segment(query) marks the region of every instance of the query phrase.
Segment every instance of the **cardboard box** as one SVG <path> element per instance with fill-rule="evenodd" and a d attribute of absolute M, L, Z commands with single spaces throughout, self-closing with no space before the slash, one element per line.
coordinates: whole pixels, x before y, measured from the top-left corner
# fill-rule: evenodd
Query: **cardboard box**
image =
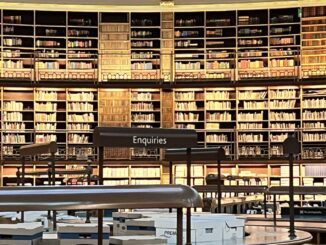
<path fill-rule="evenodd" d="M 191 236 L 192 244 L 198 244 L 215 241 L 222 241 L 223 237 L 222 234 L 223 228 L 223 224 L 218 222 L 212 222 L 212 220 L 206 220 L 194 217 L 192 217 L 191 232 Z M 155 221 L 156 233 L 157 237 L 167 238 L 169 245 L 176 245 L 176 236 L 177 232 L 176 225 L 176 220 L 168 218 L 161 218 Z M 186 223 L 184 218 L 183 221 L 183 243 L 187 242 L 186 241 Z"/>
<path fill-rule="evenodd" d="M 221 222 L 223 225 L 223 240 L 236 239 L 241 239 L 245 236 L 245 232 L 244 227 L 245 229 L 245 223 L 246 219 L 237 217 L 235 215 L 231 214 L 212 214 L 208 213 L 196 214 L 196 213 L 192 215 L 197 218 L 197 215 L 199 219 L 207 220 L 211 220 L 211 222 Z"/>
<path fill-rule="evenodd" d="M 245 234 L 244 229 L 245 223 L 245 219 L 241 218 L 237 218 L 235 215 L 229 214 L 221 214 L 199 213 L 192 213 L 192 240 L 193 244 L 207 244 L 211 242 L 216 242 L 224 240 L 237 239 L 242 239 Z M 157 237 L 168 237 L 168 244 L 175 244 L 176 240 L 176 219 L 162 218 L 155 221 L 156 233 Z M 184 223 L 183 224 L 184 231 L 183 238 L 185 239 L 186 234 L 185 230 L 186 228 L 186 224 L 185 219 L 183 219 Z"/>
<path fill-rule="evenodd" d="M 142 218 L 142 214 L 137 212 L 138 213 L 128 212 L 114 212 L 112 216 L 113 218 L 113 235 L 116 236 L 121 235 L 125 235 L 126 230 L 126 226 L 125 224 L 126 220 L 141 218 Z"/>
<path fill-rule="evenodd" d="M 167 239 L 155 237 L 156 236 L 121 236 L 117 237 L 111 237 L 110 240 L 110 245 L 141 245 L 145 244 L 152 245 L 166 245 L 167 243 Z"/>
<path fill-rule="evenodd" d="M 147 218 L 158 217 L 176 217 L 175 213 L 162 212 L 154 211 L 144 211 L 140 210 L 142 211 L 132 212 L 117 212 L 113 213 L 113 235 L 116 236 L 137 235 L 154 235 L 156 234 L 151 232 L 147 233 L 134 231 L 135 232 L 127 232 L 127 226 L 126 221 L 131 221 L 137 219 Z M 141 224 L 138 229 L 138 230 L 142 230 Z M 134 230 L 138 228 L 134 227 Z M 146 223 L 144 226 L 147 227 Z"/>
<path fill-rule="evenodd" d="M 43 226 L 39 223 L 20 223 L 16 224 L 0 224 L 0 245 L 38 245 L 42 244 L 43 228 Z"/>
<path fill-rule="evenodd" d="M 155 217 L 151 217 L 153 218 L 143 218 L 139 219 L 127 220 L 125 224 L 126 226 L 126 235 L 155 235 L 156 233 L 155 224 L 155 220 L 154 222 Z"/>
<path fill-rule="evenodd" d="M 60 245 L 78 245 L 83 244 L 92 245 L 96 245 L 98 244 L 97 240 L 98 236 L 98 228 L 97 224 L 63 224 L 59 223 L 57 226 L 58 236 L 59 242 L 60 240 Z M 104 245 L 108 245 L 109 243 L 110 226 L 103 226 L 103 243 Z"/>

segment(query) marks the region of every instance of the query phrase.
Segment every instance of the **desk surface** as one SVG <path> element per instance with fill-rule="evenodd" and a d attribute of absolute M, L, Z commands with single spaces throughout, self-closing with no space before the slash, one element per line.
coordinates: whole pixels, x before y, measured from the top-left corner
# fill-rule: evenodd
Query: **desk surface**
<path fill-rule="evenodd" d="M 299 221 L 294 223 L 296 228 L 304 231 L 315 232 L 326 232 L 326 223 L 320 222 L 305 222 Z M 273 227 L 274 225 L 273 221 L 266 221 L 260 220 L 262 221 L 255 220 L 257 221 L 252 220 L 248 220 L 246 223 L 246 224 L 248 227 L 252 226 L 269 227 Z M 283 228 L 285 227 L 289 227 L 289 222 L 287 221 L 277 221 L 276 223 L 277 227 Z"/>
<path fill-rule="evenodd" d="M 223 245 L 235 245 L 233 244 L 241 245 L 252 245 L 273 244 L 302 244 L 310 241 L 312 238 L 311 234 L 307 232 L 298 230 L 296 232 L 297 237 L 294 239 L 290 239 L 288 236 L 288 229 L 285 228 L 260 226 L 246 226 L 246 230 L 250 235 L 245 238 L 244 241 L 233 241 L 233 243 L 231 241 L 226 243 L 224 241 Z"/>

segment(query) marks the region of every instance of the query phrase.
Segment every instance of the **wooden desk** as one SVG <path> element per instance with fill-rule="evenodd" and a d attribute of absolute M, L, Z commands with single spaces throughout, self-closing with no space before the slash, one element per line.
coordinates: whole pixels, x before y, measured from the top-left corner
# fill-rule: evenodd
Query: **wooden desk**
<path fill-rule="evenodd" d="M 321 242 L 325 243 L 321 239 L 321 233 L 326 233 L 326 223 L 316 222 L 295 222 L 295 225 L 296 229 L 297 229 L 311 233 L 314 235 L 314 242 L 317 244 L 321 244 Z M 263 227 L 268 227 L 272 228 L 274 227 L 274 223 L 273 221 L 269 221 L 257 220 L 256 221 L 252 220 L 248 220 L 246 224 L 248 228 L 251 227 L 258 227 L 256 226 Z M 277 227 L 275 228 L 288 228 L 289 226 L 289 222 L 287 221 L 278 221 L 277 223 Z"/>
<path fill-rule="evenodd" d="M 282 245 L 289 244 L 301 244 L 311 241 L 312 237 L 310 233 L 304 231 L 296 230 L 297 237 L 291 240 L 288 236 L 288 229 L 276 227 L 258 226 L 247 226 L 245 231 L 249 233 L 249 236 L 245 237 L 244 242 L 239 244 L 238 241 L 234 242 L 227 243 L 223 243 L 223 245 L 235 245 L 233 244 L 242 245 L 240 244 L 246 245 L 250 245 L 273 244 L 284 244 Z"/>

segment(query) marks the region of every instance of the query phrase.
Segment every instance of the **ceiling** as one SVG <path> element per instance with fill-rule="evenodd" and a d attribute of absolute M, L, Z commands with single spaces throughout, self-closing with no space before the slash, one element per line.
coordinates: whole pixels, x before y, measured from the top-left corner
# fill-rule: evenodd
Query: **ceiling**
<path fill-rule="evenodd" d="M 326 0 L 174 0 L 174 6 L 160 6 L 160 0 L 83 0 L 2 0 L 0 3 L 0 8 L 5 9 L 24 9 L 57 10 L 86 11 L 109 11 L 116 12 L 123 11 L 127 12 L 131 11 L 135 12 L 184 11 L 206 11 L 211 9 L 217 11 L 230 10 L 272 8 L 281 8 L 305 6 L 315 6 L 326 5 Z"/>
<path fill-rule="evenodd" d="M 132 6 L 146 6 L 151 5 L 151 6 L 160 4 L 160 0 L 143 0 L 139 1 L 131 0 L 95 0 L 91 1 L 87 0 L 4 0 L 0 2 L 19 3 L 28 3 L 51 4 L 66 4 L 81 5 L 79 4 L 86 5 L 109 5 Z M 280 0 L 174 0 L 175 5 L 191 5 L 198 4 L 202 5 L 207 4 L 223 4 L 242 3 L 265 2 L 275 2 Z M 301 1 L 299 0 L 293 0 L 296 1 Z"/>

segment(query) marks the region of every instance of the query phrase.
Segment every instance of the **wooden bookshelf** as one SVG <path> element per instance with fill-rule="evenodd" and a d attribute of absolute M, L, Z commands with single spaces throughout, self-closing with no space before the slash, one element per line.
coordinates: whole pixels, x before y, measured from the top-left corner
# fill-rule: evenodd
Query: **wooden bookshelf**
<path fill-rule="evenodd" d="M 178 12 L 174 14 L 174 39 L 175 79 L 196 79 L 205 78 L 205 17 L 205 12 L 192 12 L 184 13 Z"/>
<path fill-rule="evenodd" d="M 32 54 L 34 50 L 34 11 L 26 10 L 28 11 L 20 10 L 2 10 L 2 22 L 3 26 L 2 35 L 2 42 L 1 40 L 3 56 L 2 57 L 3 66 L 1 74 L 1 77 L 8 78 L 22 78 L 33 79 L 34 72 L 33 71 L 34 66 Z"/>
<path fill-rule="evenodd" d="M 66 158 L 66 123 L 67 119 L 66 112 L 67 114 L 66 95 L 66 89 L 51 88 L 47 89 L 41 88 L 36 88 L 34 91 L 34 117 L 35 143 L 43 143 L 47 142 L 54 141 L 58 142 L 59 150 L 57 156 L 58 159 L 65 160 Z M 39 160 L 45 159 L 49 156 L 47 154 L 44 156 L 38 156 Z"/>
<path fill-rule="evenodd" d="M 99 92 L 99 126 L 124 127 L 130 127 L 130 93 L 129 89 L 100 89 Z M 104 153 L 104 159 L 130 159 L 130 148 L 105 148 Z"/>
<path fill-rule="evenodd" d="M 225 11 L 223 12 L 206 12 L 205 34 L 206 62 L 206 78 L 215 79 L 234 79 L 234 70 L 236 67 L 235 59 L 236 53 L 236 36 L 237 38 L 236 29 L 236 11 Z"/>
<path fill-rule="evenodd" d="M 268 10 L 242 10 L 238 11 L 237 20 L 237 39 L 238 79 L 250 78 L 263 77 L 268 77 L 268 48 L 269 44 L 268 35 Z"/>
<path fill-rule="evenodd" d="M 269 59 L 270 77 L 295 77 L 299 76 L 300 59 L 299 58 L 301 44 L 300 41 L 300 17 L 299 19 L 300 9 L 298 8 L 287 8 L 285 9 L 271 9 L 269 14 L 270 18 L 269 23 Z"/>
<path fill-rule="evenodd" d="M 235 142 L 234 131 L 236 127 L 236 109 L 237 105 L 236 98 L 236 93 L 235 89 L 231 88 L 212 88 L 210 89 L 206 89 L 205 94 L 205 135 L 206 147 L 223 147 L 225 150 L 227 156 L 231 158 L 235 156 Z"/>
<path fill-rule="evenodd" d="M 302 77 L 315 77 L 322 76 L 326 74 L 326 65 L 325 67 L 326 59 L 326 52 L 324 47 L 326 43 L 325 39 L 326 37 L 325 33 L 326 27 L 326 9 L 324 5 L 319 7 L 309 7 L 303 8 L 302 23 L 302 53 L 301 57 L 302 63 Z"/>
<path fill-rule="evenodd" d="M 295 86 L 293 87 L 288 86 L 287 88 L 281 87 L 270 87 L 269 90 L 269 139 L 270 143 L 269 147 L 270 151 L 270 157 L 274 158 L 283 155 L 283 149 L 282 142 L 291 134 L 297 134 L 297 130 L 301 128 L 300 101 L 300 88 Z"/>
<path fill-rule="evenodd" d="M 302 129 L 303 127 L 302 136 L 302 159 L 323 159 L 326 153 L 324 141 L 325 133 L 325 129 L 324 125 L 326 118 L 325 112 L 326 113 L 324 105 L 326 97 L 326 92 L 322 86 L 310 87 L 306 86 L 302 88 Z"/>
<path fill-rule="evenodd" d="M 254 88 L 239 88 L 237 96 L 238 103 L 237 110 L 237 114 L 238 130 L 237 134 L 238 150 L 238 158 L 257 158 L 266 157 L 266 153 L 268 152 L 268 133 L 265 131 L 268 127 L 268 92 L 267 87 L 256 87 Z"/>
<path fill-rule="evenodd" d="M 36 55 L 35 68 L 37 76 L 37 80 L 56 79 L 64 79 L 67 74 L 67 13 L 65 12 L 39 11 L 36 11 L 35 16 L 35 49 Z"/>
<path fill-rule="evenodd" d="M 113 79 L 131 79 L 131 62 L 130 39 L 130 22 L 128 13 L 101 13 L 100 34 L 100 65 L 101 63 L 100 72 L 102 81 L 107 81 Z"/>
<path fill-rule="evenodd" d="M 130 94 L 130 108 L 130 119 L 131 127 L 140 128 L 161 128 L 161 91 L 156 89 L 131 89 Z M 131 148 L 131 159 L 160 159 L 160 149 Z"/>
<path fill-rule="evenodd" d="M 49 11 L 45 10 L 2 10 L 1 15 L 2 38 L 0 43 L 2 65 L 0 75 L 4 78 L 26 79 L 35 81 L 52 80 L 89 80 L 93 81 L 130 80 L 153 80 L 162 79 L 166 81 L 207 79 L 220 80 L 231 80 L 271 78 L 294 78 L 299 79 L 326 75 L 325 56 L 325 6 L 315 6 L 311 7 L 296 7 L 248 10 L 217 11 L 211 10 L 196 12 L 102 12 Z"/>
<path fill-rule="evenodd" d="M 174 45 L 174 17 L 173 13 L 162 12 L 161 15 L 161 78 L 165 80 L 166 81 L 171 81 L 174 79 L 173 67 L 174 61 L 173 62 L 174 55 L 173 57 Z"/>
<path fill-rule="evenodd" d="M 93 130 L 98 124 L 98 91 L 95 89 L 68 89 L 67 92 L 67 135 L 66 135 L 68 150 L 68 159 L 74 158 L 86 160 L 89 157 L 95 158 L 95 151 L 93 147 L 92 148 L 93 142 Z"/>
<path fill-rule="evenodd" d="M 174 102 L 175 100 L 174 109 L 174 120 L 175 128 L 186 129 L 196 129 L 198 136 L 198 145 L 205 145 L 205 131 L 204 133 L 205 125 L 205 104 L 204 89 L 176 89 L 174 92 Z"/>
<path fill-rule="evenodd" d="M 131 32 L 130 30 L 131 38 L 131 78 L 136 80 L 149 79 L 160 79 L 161 59 L 160 55 L 161 47 L 161 26 L 160 19 L 161 21 L 160 13 L 131 13 Z"/>
<path fill-rule="evenodd" d="M 161 184 L 162 182 L 161 178 L 162 174 L 162 166 L 154 164 L 136 166 L 125 164 L 126 165 L 113 166 L 108 166 L 104 168 L 104 184 L 109 185 L 150 185 Z"/>
<path fill-rule="evenodd" d="M 67 23 L 68 21 L 67 32 L 67 46 L 68 60 L 67 64 L 69 72 L 68 73 L 68 79 L 78 79 L 97 80 L 98 56 L 97 58 L 98 50 L 98 13 L 90 12 L 86 14 L 81 12 L 68 12 L 68 16 Z"/>
<path fill-rule="evenodd" d="M 24 145 L 34 143 L 34 135 L 33 131 L 34 127 L 34 100 L 33 89 L 29 88 L 20 88 L 16 89 L 7 87 L 9 88 L 3 88 L 2 103 L 2 127 L 3 131 L 2 136 L 2 153 L 5 159 L 8 157 L 8 159 L 19 159 L 19 148 Z"/>

